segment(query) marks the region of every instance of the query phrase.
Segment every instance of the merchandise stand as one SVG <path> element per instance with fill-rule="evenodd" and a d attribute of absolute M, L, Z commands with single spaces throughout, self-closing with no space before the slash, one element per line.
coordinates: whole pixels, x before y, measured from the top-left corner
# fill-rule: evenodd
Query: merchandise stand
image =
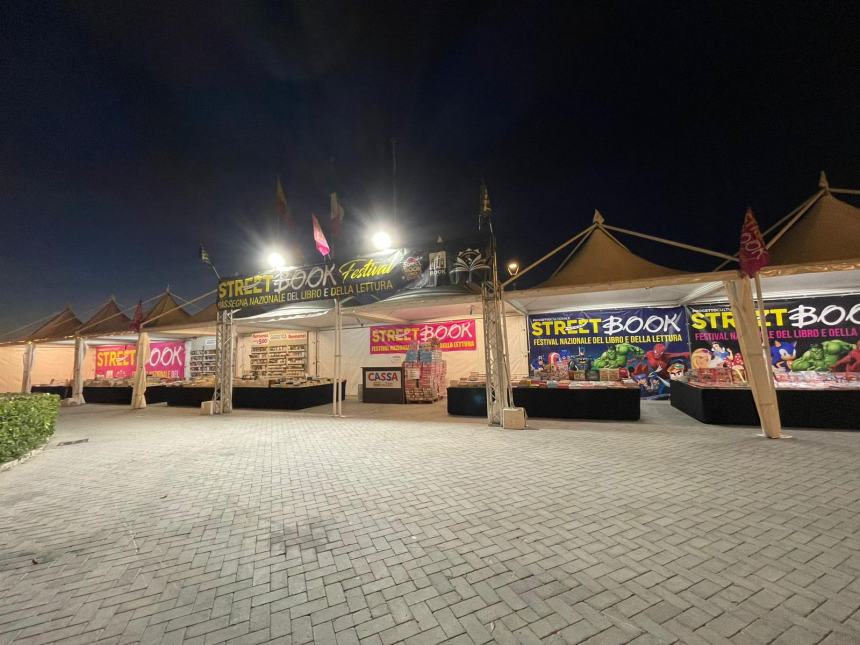
<path fill-rule="evenodd" d="M 563 389 L 559 388 L 533 388 L 513 387 L 513 405 L 524 408 L 529 418 L 545 418 L 599 420 L 636 421 L 640 419 L 640 399 L 638 387 Z M 484 388 L 468 387 L 449 387 L 447 391 L 447 409 L 449 414 L 457 416 L 483 416 L 486 409 L 486 392 Z"/>
<path fill-rule="evenodd" d="M 854 390 L 796 390 L 776 388 L 776 395 L 783 426 L 799 428 L 819 428 L 849 430 L 860 430 L 856 412 L 858 408 L 858 392 Z M 673 381 L 671 385 L 671 406 L 706 424 L 756 426 L 761 423 L 749 387 L 705 387 L 680 381 Z"/>
<path fill-rule="evenodd" d="M 235 409 L 272 409 L 299 410 L 323 405 L 332 400 L 334 386 L 331 382 L 314 386 L 298 387 L 248 387 L 236 386 L 232 388 L 232 404 Z M 163 391 L 163 399 L 169 406 L 184 407 L 200 407 L 201 403 L 212 400 L 214 387 L 190 387 L 164 386 Z M 341 380 L 341 397 L 345 394 L 346 382 Z"/>

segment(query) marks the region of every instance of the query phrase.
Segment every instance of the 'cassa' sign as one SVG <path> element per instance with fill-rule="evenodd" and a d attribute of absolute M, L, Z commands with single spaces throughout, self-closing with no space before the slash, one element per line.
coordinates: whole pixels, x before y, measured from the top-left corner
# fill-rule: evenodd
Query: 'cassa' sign
<path fill-rule="evenodd" d="M 402 387 L 402 375 L 400 370 L 373 369 L 367 369 L 365 372 L 365 388 L 370 389 L 398 389 Z"/>

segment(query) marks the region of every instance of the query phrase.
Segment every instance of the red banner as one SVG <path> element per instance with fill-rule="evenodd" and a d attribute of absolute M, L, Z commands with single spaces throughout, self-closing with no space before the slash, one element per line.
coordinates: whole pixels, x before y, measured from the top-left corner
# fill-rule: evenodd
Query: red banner
<path fill-rule="evenodd" d="M 770 260 L 768 250 L 756 220 L 751 209 L 747 209 L 741 233 L 738 259 L 741 270 L 751 278 L 762 268 L 768 265 Z"/>
<path fill-rule="evenodd" d="M 185 341 L 164 341 L 150 343 L 150 356 L 145 368 L 148 375 L 160 378 L 177 379 L 184 378 L 185 372 Z M 125 345 L 105 345 L 96 347 L 96 361 L 95 374 L 96 378 L 132 378 L 136 369 L 136 345 L 132 344 Z"/>
<path fill-rule="evenodd" d="M 405 353 L 413 342 L 430 342 L 434 339 L 438 340 L 442 351 L 475 351 L 477 346 L 476 324 L 474 319 L 428 323 L 374 326 L 370 328 L 370 354 L 400 354 Z"/>

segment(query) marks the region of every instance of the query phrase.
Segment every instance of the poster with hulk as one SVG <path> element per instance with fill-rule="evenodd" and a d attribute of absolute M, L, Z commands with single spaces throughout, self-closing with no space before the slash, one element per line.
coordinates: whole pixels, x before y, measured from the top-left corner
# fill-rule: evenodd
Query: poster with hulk
<path fill-rule="evenodd" d="M 775 374 L 803 372 L 836 373 L 843 372 L 860 373 L 860 295 L 813 298 L 799 300 L 765 301 L 765 320 L 769 338 L 771 366 Z M 743 358 L 740 352 L 732 313 L 727 305 L 694 306 L 689 307 L 689 317 L 692 367 L 731 367 L 742 370 Z"/>
<path fill-rule="evenodd" d="M 562 312 L 533 315 L 528 318 L 530 366 L 534 370 L 541 370 L 547 365 L 554 365 L 569 373 L 581 371 L 587 373 L 604 368 L 618 368 L 623 375 L 639 382 L 642 397 L 652 399 L 668 399 L 670 380 L 685 373 L 689 367 L 689 348 L 687 332 L 686 310 L 682 307 L 666 308 L 641 308 Z"/>

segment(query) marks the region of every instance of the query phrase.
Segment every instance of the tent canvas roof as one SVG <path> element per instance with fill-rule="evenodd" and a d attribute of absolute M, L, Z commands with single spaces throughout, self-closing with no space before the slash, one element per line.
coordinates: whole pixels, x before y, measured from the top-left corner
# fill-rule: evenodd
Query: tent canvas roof
<path fill-rule="evenodd" d="M 179 304 L 169 292 L 165 292 L 144 317 L 144 324 L 146 328 L 152 328 L 182 324 L 188 322 L 191 317 Z"/>
<path fill-rule="evenodd" d="M 586 237 L 579 247 L 565 263 L 551 278 L 539 285 L 541 287 L 558 287 L 613 282 L 678 275 L 684 272 L 653 263 L 634 254 L 598 224 Z"/>
<path fill-rule="evenodd" d="M 76 330 L 80 335 L 89 336 L 107 335 L 128 332 L 131 325 L 131 321 L 129 317 L 122 313 L 115 300 L 112 298 L 87 321 Z"/>
<path fill-rule="evenodd" d="M 81 322 L 75 315 L 68 305 L 57 315 L 33 332 L 26 340 L 31 341 L 38 341 L 60 339 L 74 334 L 75 330 L 81 326 Z"/>
<path fill-rule="evenodd" d="M 793 222 L 789 222 L 783 229 L 772 238 L 776 240 L 770 248 L 770 264 L 775 265 L 803 264 L 860 258 L 860 209 L 838 199 L 828 192 L 824 192 L 803 215 Z"/>
<path fill-rule="evenodd" d="M 214 302 L 209 305 L 190 317 L 188 320 L 189 323 L 204 323 L 215 322 L 217 317 L 217 302 Z"/>

